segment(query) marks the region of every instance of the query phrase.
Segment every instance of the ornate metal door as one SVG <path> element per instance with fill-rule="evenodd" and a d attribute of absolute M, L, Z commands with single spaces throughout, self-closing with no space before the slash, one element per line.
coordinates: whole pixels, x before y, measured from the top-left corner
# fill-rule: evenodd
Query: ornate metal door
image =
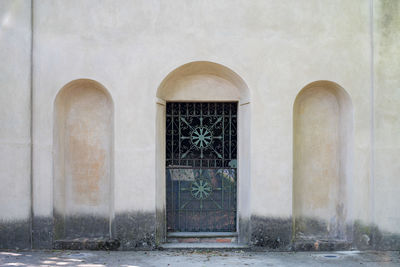
<path fill-rule="evenodd" d="M 167 231 L 206 231 L 223 232 L 236 231 L 237 145 L 237 103 L 167 103 L 166 120 L 166 159 Z"/>

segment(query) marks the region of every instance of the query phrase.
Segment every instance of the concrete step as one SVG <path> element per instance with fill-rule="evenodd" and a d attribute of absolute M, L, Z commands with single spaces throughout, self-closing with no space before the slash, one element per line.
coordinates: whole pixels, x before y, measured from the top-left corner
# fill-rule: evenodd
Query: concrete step
<path fill-rule="evenodd" d="M 167 234 L 167 243 L 224 243 L 237 243 L 237 238 L 238 234 L 235 232 L 172 232 Z"/>
<path fill-rule="evenodd" d="M 202 249 L 206 250 L 213 249 L 221 249 L 225 250 L 236 249 L 244 249 L 248 248 L 248 246 L 244 244 L 234 243 L 214 243 L 206 242 L 208 243 L 200 242 L 198 243 L 167 243 L 163 244 L 159 247 L 161 247 L 164 249 L 190 249 L 188 250 L 197 249 Z"/>

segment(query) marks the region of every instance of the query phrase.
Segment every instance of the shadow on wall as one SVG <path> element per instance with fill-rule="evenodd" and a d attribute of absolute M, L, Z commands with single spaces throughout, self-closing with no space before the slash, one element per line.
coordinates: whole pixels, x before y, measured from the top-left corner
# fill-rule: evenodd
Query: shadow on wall
<path fill-rule="evenodd" d="M 348 227 L 351 223 L 351 202 L 350 198 L 353 162 L 353 110 L 350 97 L 343 88 L 335 83 L 327 81 L 316 81 L 303 88 L 297 96 L 294 105 L 293 146 L 293 232 L 293 237 L 295 242 L 333 241 L 341 242 L 346 241 L 351 241 L 352 235 Z"/>
<path fill-rule="evenodd" d="M 113 216 L 113 105 L 110 95 L 104 87 L 96 81 L 85 79 L 80 79 L 71 82 L 64 86 L 57 95 L 54 106 L 54 191 L 54 240 L 80 238 L 112 238 L 111 223 Z"/>

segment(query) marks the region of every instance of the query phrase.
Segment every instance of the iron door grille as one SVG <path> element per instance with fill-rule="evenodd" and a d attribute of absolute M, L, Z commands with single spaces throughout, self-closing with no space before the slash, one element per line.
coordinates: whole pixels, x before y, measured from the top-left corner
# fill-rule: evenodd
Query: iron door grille
<path fill-rule="evenodd" d="M 194 103 L 168 102 L 166 110 L 166 157 L 167 231 L 187 231 L 194 232 L 198 231 L 221 232 L 236 231 L 237 150 L 237 102 L 221 103 Z"/>

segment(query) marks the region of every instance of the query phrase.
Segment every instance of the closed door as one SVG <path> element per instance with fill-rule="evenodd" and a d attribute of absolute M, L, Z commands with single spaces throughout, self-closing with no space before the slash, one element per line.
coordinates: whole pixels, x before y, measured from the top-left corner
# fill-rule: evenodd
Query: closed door
<path fill-rule="evenodd" d="M 221 103 L 196 103 L 168 102 L 166 112 L 166 162 L 167 230 L 171 232 L 177 231 L 196 232 L 236 232 L 237 150 L 237 102 Z"/>

